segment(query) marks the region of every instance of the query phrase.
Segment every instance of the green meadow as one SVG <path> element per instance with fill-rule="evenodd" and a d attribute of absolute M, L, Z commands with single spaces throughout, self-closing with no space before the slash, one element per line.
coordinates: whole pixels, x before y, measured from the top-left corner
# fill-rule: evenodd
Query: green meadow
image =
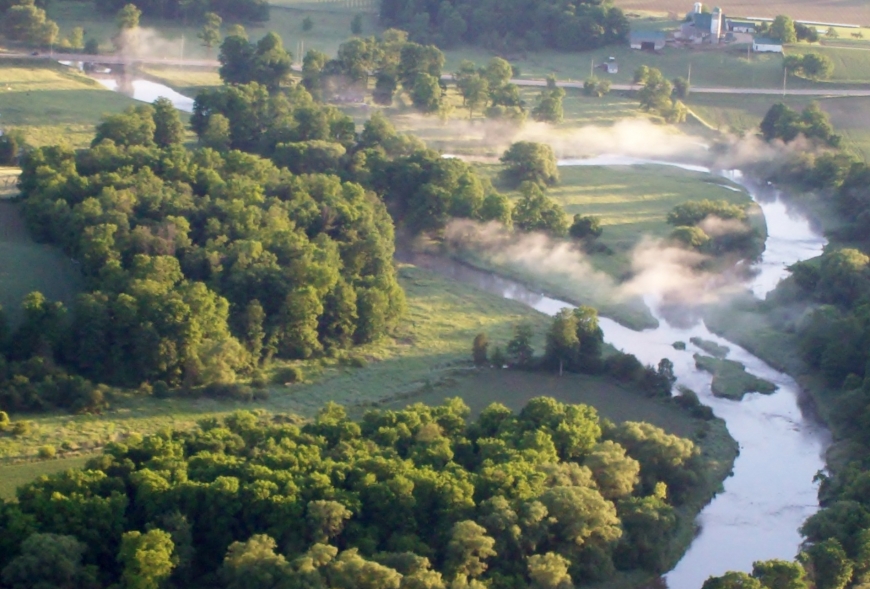
<path fill-rule="evenodd" d="M 44 62 L 1 60 L 0 65 L 0 125 L 13 128 L 22 132 L 28 144 L 38 146 L 59 143 L 65 143 L 78 147 L 88 145 L 93 136 L 94 127 L 104 114 L 118 112 L 135 102 L 131 99 L 106 89 L 90 78 L 66 66 Z"/>

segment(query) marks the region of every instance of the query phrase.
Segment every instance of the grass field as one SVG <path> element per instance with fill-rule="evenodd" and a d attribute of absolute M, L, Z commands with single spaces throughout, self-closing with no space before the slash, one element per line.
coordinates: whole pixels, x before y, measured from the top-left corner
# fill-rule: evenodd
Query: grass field
<path fill-rule="evenodd" d="M 28 462 L 0 467 L 0 499 L 11 499 L 15 497 L 15 491 L 18 487 L 35 479 L 39 476 L 51 474 L 73 468 L 82 468 L 91 456 L 77 456 L 62 459 L 33 462 Z"/>
<path fill-rule="evenodd" d="M 131 99 L 105 89 L 93 80 L 65 66 L 18 62 L 3 60 L 0 64 L 0 124 L 20 130 L 29 144 L 35 146 L 65 142 L 74 146 L 88 145 L 93 136 L 94 126 L 103 114 L 119 112 L 135 102 Z"/>
<path fill-rule="evenodd" d="M 25 295 L 33 291 L 39 291 L 51 300 L 59 300 L 70 305 L 81 286 L 81 278 L 77 267 L 60 251 L 47 245 L 34 242 L 28 233 L 19 212 L 18 204 L 7 201 L 0 201 L 0 303 L 14 323 L 20 316 L 20 305 Z"/>
<path fill-rule="evenodd" d="M 740 134 L 755 130 L 770 107 L 777 102 L 783 102 L 792 108 L 801 110 L 814 100 L 808 97 L 797 97 L 753 96 L 698 94 L 689 95 L 687 102 L 692 111 L 716 129 Z M 837 132 L 843 135 L 844 139 L 843 147 L 865 160 L 870 157 L 870 97 L 837 97 L 818 99 L 820 106 L 828 115 Z"/>

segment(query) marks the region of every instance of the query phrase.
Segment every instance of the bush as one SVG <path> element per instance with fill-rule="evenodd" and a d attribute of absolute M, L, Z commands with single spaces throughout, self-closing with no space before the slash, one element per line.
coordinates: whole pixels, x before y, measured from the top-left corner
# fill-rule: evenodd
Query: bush
<path fill-rule="evenodd" d="M 682 386 L 678 387 L 680 394 L 673 398 L 674 402 L 681 407 L 689 411 L 693 417 L 706 420 L 711 420 L 715 418 L 712 408 L 706 406 L 701 403 L 697 394 L 692 390 L 686 387 Z"/>
<path fill-rule="evenodd" d="M 56 450 L 54 446 L 50 445 L 43 445 L 38 450 L 38 455 L 40 459 L 52 459 L 56 457 Z"/>
<path fill-rule="evenodd" d="M 203 396 L 219 399 L 236 400 L 247 402 L 253 401 L 254 397 L 253 389 L 249 386 L 238 383 L 211 383 L 202 389 Z"/>
<path fill-rule="evenodd" d="M 289 366 L 276 371 L 272 381 L 279 384 L 296 383 L 301 382 L 305 379 L 301 368 L 294 366 Z"/>
<path fill-rule="evenodd" d="M 32 430 L 32 423 L 29 421 L 17 421 L 12 424 L 12 435 L 18 437 L 26 436 L 30 434 Z"/>

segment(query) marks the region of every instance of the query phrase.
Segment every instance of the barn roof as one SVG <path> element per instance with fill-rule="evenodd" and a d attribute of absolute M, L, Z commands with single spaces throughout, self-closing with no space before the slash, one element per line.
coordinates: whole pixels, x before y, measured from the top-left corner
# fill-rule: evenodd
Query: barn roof
<path fill-rule="evenodd" d="M 630 31 L 630 42 L 664 42 L 666 39 L 666 33 L 662 31 L 645 31 L 642 30 L 638 31 Z"/>
<path fill-rule="evenodd" d="M 772 38 L 756 36 L 753 40 L 755 44 L 760 45 L 772 45 L 781 46 L 782 44 L 781 40 L 772 39 Z"/>

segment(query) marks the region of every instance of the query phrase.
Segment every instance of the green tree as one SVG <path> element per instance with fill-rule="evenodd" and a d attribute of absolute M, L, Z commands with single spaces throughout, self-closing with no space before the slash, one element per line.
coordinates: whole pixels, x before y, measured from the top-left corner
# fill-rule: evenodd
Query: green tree
<path fill-rule="evenodd" d="M 483 574 L 488 568 L 486 560 L 497 555 L 494 549 L 495 540 L 486 534 L 486 529 L 473 521 L 467 520 L 455 523 L 451 531 L 450 538 L 447 548 L 447 566 L 456 576 L 476 578 Z"/>
<path fill-rule="evenodd" d="M 430 113 L 435 112 L 440 108 L 442 97 L 442 92 L 438 78 L 427 73 L 421 73 L 416 76 L 410 95 L 412 102 L 417 109 L 425 113 Z"/>
<path fill-rule="evenodd" d="M 169 533 L 159 529 L 152 529 L 144 534 L 137 531 L 126 532 L 122 539 L 120 554 L 118 558 L 123 566 L 122 580 L 124 588 L 131 589 L 159 589 L 169 577 L 176 564 L 174 557 L 174 544 Z"/>
<path fill-rule="evenodd" d="M 68 41 L 70 48 L 78 50 L 82 50 L 85 46 L 84 39 L 84 31 L 82 27 L 74 27 L 71 31 L 69 36 Z"/>
<path fill-rule="evenodd" d="M 753 562 L 752 576 L 760 581 L 763 586 L 769 589 L 807 589 L 809 585 L 806 576 L 805 569 L 798 563 L 775 559 L 770 560 Z"/>
<path fill-rule="evenodd" d="M 142 12 L 135 4 L 126 4 L 117 13 L 116 19 L 118 27 L 122 30 L 127 30 L 139 28 L 139 23 Z"/>
<path fill-rule="evenodd" d="M 158 147 L 165 148 L 175 145 L 180 145 L 184 139 L 184 127 L 177 110 L 169 99 L 161 97 L 156 100 L 152 104 L 153 108 L 154 134 L 154 142 Z"/>
<path fill-rule="evenodd" d="M 536 554 L 529 557 L 527 561 L 528 573 L 533 589 L 570 589 L 574 586 L 571 581 L 571 577 L 568 571 L 571 561 L 556 553 L 548 552 L 543 554 Z"/>
<path fill-rule="evenodd" d="M 563 119 L 564 114 L 563 109 L 563 99 L 565 95 L 564 89 L 558 87 L 554 87 L 542 91 L 539 97 L 538 103 L 532 111 L 532 116 L 536 121 L 554 123 L 560 123 Z"/>
<path fill-rule="evenodd" d="M 702 586 L 702 589 L 763 589 L 762 584 L 756 579 L 743 572 L 729 572 L 719 577 L 711 577 L 706 580 Z"/>
<path fill-rule="evenodd" d="M 829 538 L 812 546 L 801 554 L 801 558 L 808 570 L 815 587 L 819 589 L 843 589 L 852 578 L 854 567 L 839 541 L 833 538 Z"/>
<path fill-rule="evenodd" d="M 302 28 L 303 32 L 308 32 L 312 30 L 314 26 L 314 21 L 310 16 L 306 16 L 302 22 Z"/>
<path fill-rule="evenodd" d="M 625 448 L 612 441 L 608 440 L 596 445 L 584 463 L 590 468 L 601 493 L 606 499 L 613 500 L 619 499 L 630 495 L 639 482 L 640 462 L 626 455 Z"/>
<path fill-rule="evenodd" d="M 351 518 L 352 512 L 339 502 L 326 500 L 310 501 L 307 507 L 307 521 L 311 531 L 312 538 L 315 543 L 326 543 L 342 531 L 345 521 Z"/>
<path fill-rule="evenodd" d="M 559 176 L 555 154 L 552 148 L 546 144 L 524 141 L 512 143 L 499 160 L 506 166 L 503 174 L 506 180 L 510 182 L 513 186 L 517 186 L 523 182 L 528 181 L 543 185 L 551 185 L 558 182 Z"/>
<path fill-rule="evenodd" d="M 794 21 L 789 17 L 785 15 L 777 15 L 771 24 L 769 30 L 769 34 L 772 38 L 780 41 L 784 44 L 791 44 L 797 42 L 797 36 Z"/>
<path fill-rule="evenodd" d="M 228 549 L 220 571 L 220 576 L 227 589 L 246 589 L 261 588 L 276 589 L 289 581 L 293 574 L 292 569 L 283 555 L 275 551 L 277 544 L 269 535 L 258 534 L 252 536 L 245 542 L 233 542 Z"/>
<path fill-rule="evenodd" d="M 217 151 L 225 151 L 229 149 L 231 144 L 231 137 L 230 122 L 227 117 L 219 113 L 215 113 L 210 116 L 206 127 L 204 131 L 200 136 L 200 142 L 204 147 L 208 147 Z"/>
<path fill-rule="evenodd" d="M 673 87 L 669 81 L 664 77 L 660 70 L 653 68 L 649 68 L 643 81 L 643 87 L 636 92 L 642 108 L 647 111 L 664 112 L 672 107 L 671 95 L 673 91 Z"/>
<path fill-rule="evenodd" d="M 687 78 L 679 77 L 674 79 L 672 83 L 673 87 L 674 95 L 680 99 L 684 99 L 688 97 L 690 90 L 690 86 Z"/>
<path fill-rule="evenodd" d="M 323 100 L 322 72 L 329 59 L 325 53 L 312 49 L 307 51 L 303 59 L 302 76 L 302 84 L 315 100 Z"/>
<path fill-rule="evenodd" d="M 473 118 L 473 111 L 485 105 L 490 100 L 490 89 L 488 80 L 476 72 L 462 79 L 457 83 L 465 105 L 469 112 L 469 118 Z"/>
<path fill-rule="evenodd" d="M 362 14 L 356 14 L 353 18 L 351 22 L 351 30 L 352 34 L 357 35 L 362 33 Z"/>
<path fill-rule="evenodd" d="M 489 343 L 486 334 L 480 332 L 474 339 L 472 347 L 472 357 L 473 361 L 476 366 L 483 366 L 487 364 L 488 358 L 488 347 Z"/>
<path fill-rule="evenodd" d="M 206 12 L 203 16 L 204 23 L 197 36 L 203 43 L 203 45 L 210 49 L 221 42 L 220 28 L 222 23 L 222 18 L 217 14 L 213 12 Z"/>
<path fill-rule="evenodd" d="M 576 318 L 571 309 L 566 308 L 560 310 L 555 316 L 546 338 L 545 359 L 551 363 L 558 364 L 560 377 L 562 376 L 564 363 L 571 364 L 576 356 L 580 343 L 577 333 L 577 323 Z"/>
<path fill-rule="evenodd" d="M 603 232 L 600 218 L 596 216 L 588 215 L 575 214 L 571 225 L 569 229 L 570 236 L 576 239 L 597 239 Z"/>
<path fill-rule="evenodd" d="M 508 361 L 515 366 L 526 367 L 531 364 L 534 354 L 534 350 L 532 344 L 533 334 L 532 327 L 526 323 L 522 323 L 514 326 L 514 335 L 507 345 L 506 350 Z"/>
<path fill-rule="evenodd" d="M 4 567 L 0 576 L 5 586 L 11 589 L 46 589 L 50 588 L 73 589 L 86 586 L 87 581 L 93 582 L 92 573 L 82 566 L 82 559 L 86 549 L 85 545 L 72 536 L 47 533 L 29 535 L 20 546 L 20 554 L 14 558 Z"/>
<path fill-rule="evenodd" d="M 514 208 L 512 215 L 513 222 L 516 227 L 524 231 L 539 231 L 548 233 L 556 237 L 565 237 L 569 228 L 567 216 L 560 205 L 554 200 L 546 196 L 537 183 L 527 182 L 520 185 L 521 196 Z"/>

